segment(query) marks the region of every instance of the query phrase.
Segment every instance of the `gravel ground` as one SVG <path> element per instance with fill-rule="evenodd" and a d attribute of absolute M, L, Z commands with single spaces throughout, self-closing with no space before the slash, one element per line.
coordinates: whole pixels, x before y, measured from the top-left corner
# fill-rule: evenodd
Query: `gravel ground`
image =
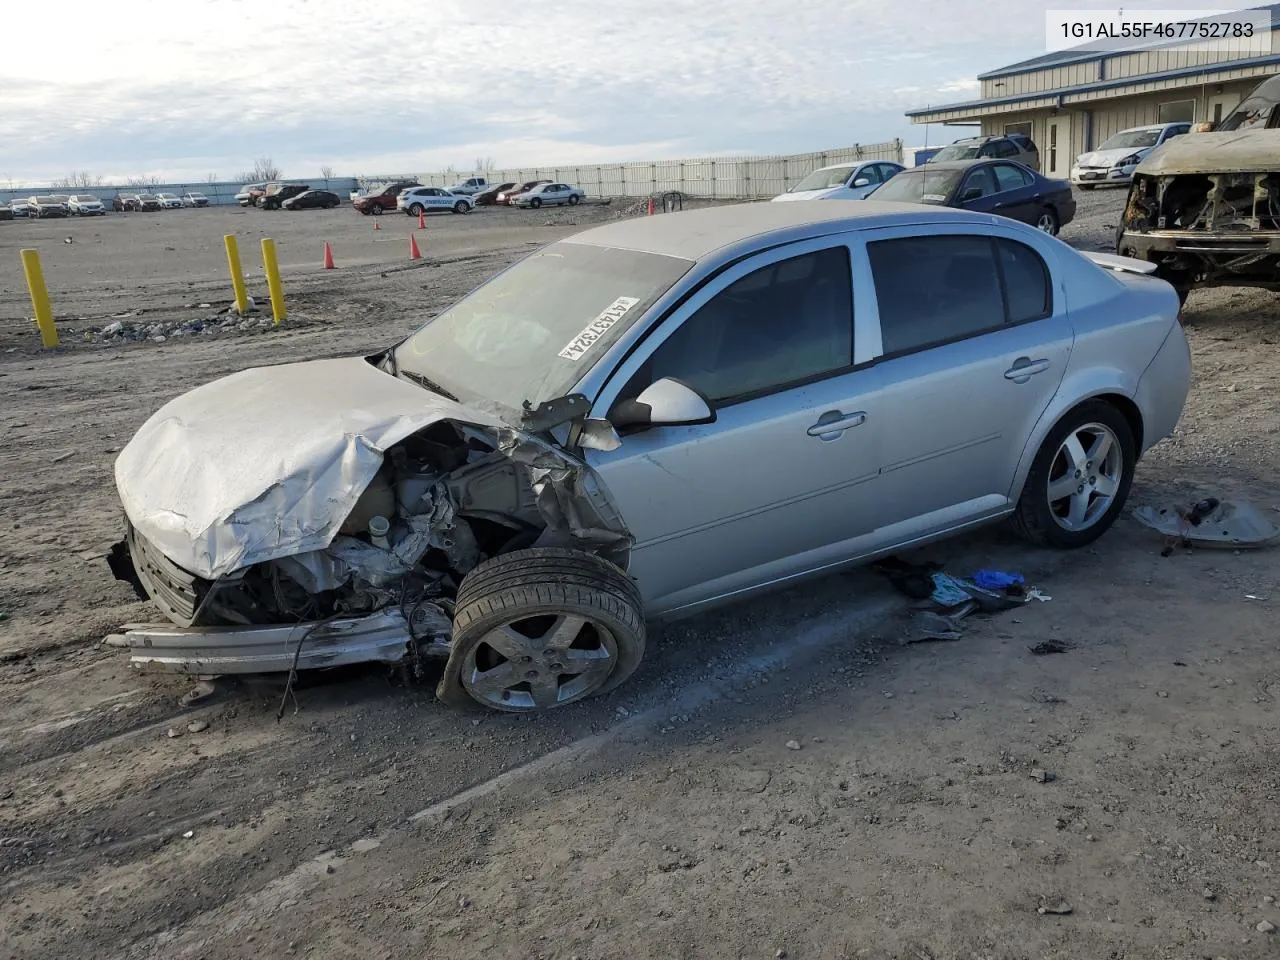
<path fill-rule="evenodd" d="M 996 528 L 927 551 L 958 574 L 986 565 L 1021 571 L 1053 599 L 1011 614 L 968 621 L 960 642 L 902 646 L 906 602 L 867 571 L 834 577 L 657 632 L 640 673 L 613 695 L 541 718 L 456 712 L 372 669 L 307 681 L 280 723 L 275 679 L 243 681 L 206 706 L 178 708 L 183 682 L 137 674 L 97 640 L 124 622 L 152 617 L 100 560 L 119 525 L 110 467 L 119 448 L 157 405 L 193 385 L 251 365 L 366 351 L 391 340 L 529 248 L 613 214 L 605 207 L 569 211 L 486 211 L 429 221 L 423 262 L 404 258 L 411 220 L 324 212 L 198 211 L 49 223 L 0 224 L 0 502 L 6 530 L 0 558 L 0 957 L 589 958 L 1231 958 L 1275 956 L 1280 910 L 1275 638 L 1280 569 L 1277 552 L 1182 551 L 1161 558 L 1158 538 L 1126 518 L 1091 549 L 1067 555 L 1030 550 Z M 1279 504 L 1274 296 L 1254 291 L 1195 292 L 1185 313 L 1197 371 L 1183 425 L 1139 466 L 1133 503 L 1247 496 L 1269 511 Z M 220 236 L 235 230 L 248 263 L 259 231 L 280 240 L 291 313 L 285 326 L 95 343 L 110 322 L 171 323 L 215 315 L 227 303 Z M 67 349 L 42 355 L 26 317 L 15 250 L 40 246 Z M 1121 199 L 1103 190 L 1083 195 L 1067 242 L 1105 249 Z M 318 269 L 324 240 L 334 245 L 338 271 Z M 1063 654 L 1037 657 L 1029 649 L 1054 639 Z"/>

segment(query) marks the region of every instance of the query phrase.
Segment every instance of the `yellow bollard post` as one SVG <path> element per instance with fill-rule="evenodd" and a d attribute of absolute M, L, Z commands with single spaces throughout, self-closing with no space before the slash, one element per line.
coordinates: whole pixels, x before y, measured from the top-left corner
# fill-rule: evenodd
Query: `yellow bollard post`
<path fill-rule="evenodd" d="M 59 339 L 55 326 L 50 302 L 38 253 L 35 249 L 22 249 L 20 254 L 37 324 L 41 335 L 42 343 L 45 348 L 54 348 L 59 346 Z"/>
<path fill-rule="evenodd" d="M 264 238 L 261 242 L 262 257 L 272 306 L 274 324 L 278 326 L 286 317 L 286 308 L 281 280 L 279 272 L 276 247 L 274 239 Z"/>
<path fill-rule="evenodd" d="M 234 291 L 237 311 L 242 317 L 249 312 L 248 298 L 235 235 L 224 235 L 224 241 L 231 278 Z"/>

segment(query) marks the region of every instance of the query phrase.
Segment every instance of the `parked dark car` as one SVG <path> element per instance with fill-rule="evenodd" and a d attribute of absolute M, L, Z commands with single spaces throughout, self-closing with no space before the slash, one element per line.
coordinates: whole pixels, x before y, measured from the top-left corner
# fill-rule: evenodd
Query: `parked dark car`
<path fill-rule="evenodd" d="M 536 186 L 553 182 L 546 179 L 529 180 L 521 184 L 516 184 L 508 190 L 500 191 L 495 200 L 496 204 L 511 205 L 515 197 L 530 190 Z"/>
<path fill-rule="evenodd" d="M 472 198 L 477 205 L 495 205 L 497 202 L 497 197 L 501 192 L 509 190 L 515 187 L 517 183 L 511 182 L 496 184 L 490 186 L 485 189 L 474 194 Z"/>
<path fill-rule="evenodd" d="M 977 212 L 993 213 L 1024 222 L 1052 235 L 1073 219 L 1076 206 L 1069 181 L 1047 178 L 1019 163 L 1001 160 L 934 161 L 901 172 L 875 190 L 868 198 L 874 200 L 939 204 Z"/>
<path fill-rule="evenodd" d="M 125 195 L 117 194 L 111 199 L 113 211 L 120 212 L 132 211 L 138 209 L 139 199 L 139 195 Z"/>
<path fill-rule="evenodd" d="M 0 204 L 0 220 L 11 220 L 15 219 L 13 209 L 7 204 Z"/>
<path fill-rule="evenodd" d="M 32 212 L 28 215 L 34 218 L 43 218 L 64 217 L 68 216 L 67 207 L 59 200 L 51 195 L 32 197 L 30 201 Z"/>
<path fill-rule="evenodd" d="M 257 205 L 265 210 L 281 209 L 284 201 L 302 194 L 311 189 L 309 185 L 287 184 L 277 184 L 257 200 Z"/>
<path fill-rule="evenodd" d="M 397 198 L 403 190 L 415 187 L 422 186 L 416 181 L 401 181 L 389 184 L 385 187 L 353 201 L 353 208 L 364 215 L 380 215 L 385 212 L 395 212 L 397 208 Z"/>
<path fill-rule="evenodd" d="M 142 211 L 158 211 L 164 208 L 158 196 L 151 194 L 143 194 L 138 196 L 135 209 Z"/>
<path fill-rule="evenodd" d="M 294 196 L 288 197 L 281 202 L 281 206 L 287 210 L 295 210 L 313 208 L 330 209 L 338 207 L 342 202 L 338 194 L 324 190 L 307 190 Z"/>

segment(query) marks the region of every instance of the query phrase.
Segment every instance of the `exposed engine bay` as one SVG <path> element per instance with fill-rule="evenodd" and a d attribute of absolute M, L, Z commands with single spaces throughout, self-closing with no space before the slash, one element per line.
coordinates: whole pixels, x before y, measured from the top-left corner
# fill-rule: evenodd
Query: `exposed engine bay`
<path fill-rule="evenodd" d="M 1194 286 L 1239 285 L 1280 289 L 1280 131 L 1234 134 L 1195 134 L 1172 141 L 1151 155 L 1135 172 L 1116 240 L 1116 253 L 1156 263 L 1158 276 L 1171 282 L 1183 296 Z M 1239 168 L 1231 169 L 1233 156 L 1240 160 Z"/>

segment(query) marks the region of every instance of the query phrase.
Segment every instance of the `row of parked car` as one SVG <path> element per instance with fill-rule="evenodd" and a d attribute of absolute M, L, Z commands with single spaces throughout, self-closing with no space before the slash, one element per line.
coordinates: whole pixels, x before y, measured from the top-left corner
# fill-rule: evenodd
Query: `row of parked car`
<path fill-rule="evenodd" d="M 72 216 L 101 216 L 106 215 L 108 201 L 113 212 L 152 211 L 208 206 L 209 200 L 204 194 L 189 192 L 180 196 L 170 193 L 144 194 L 117 194 L 107 201 L 96 195 L 82 193 L 71 195 L 52 194 L 12 200 L 7 204 L 0 204 L 0 220 L 10 220 L 20 217 L 37 219 Z"/>
<path fill-rule="evenodd" d="M 411 180 L 394 182 L 368 191 L 361 189 L 352 192 L 351 199 L 354 209 L 365 215 L 378 215 L 396 210 L 412 216 L 433 211 L 450 211 L 460 214 L 468 213 L 478 205 L 504 205 L 535 209 L 545 206 L 578 204 L 587 198 L 584 190 L 568 184 L 545 179 L 536 179 L 523 182 L 490 183 L 483 177 L 472 177 L 452 187 L 430 187 Z"/>

